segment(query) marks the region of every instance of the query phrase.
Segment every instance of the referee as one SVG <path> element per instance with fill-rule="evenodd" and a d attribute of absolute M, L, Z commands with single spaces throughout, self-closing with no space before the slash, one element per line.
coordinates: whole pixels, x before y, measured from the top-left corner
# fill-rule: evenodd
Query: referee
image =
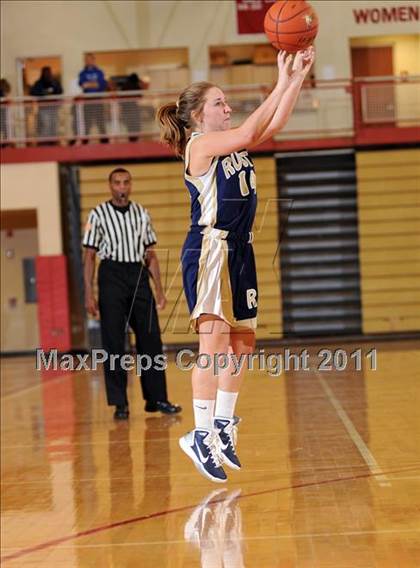
<path fill-rule="evenodd" d="M 125 336 L 127 320 L 135 334 L 137 354 L 150 356 L 153 362 L 158 355 L 162 356 L 162 344 L 156 306 L 161 310 L 165 307 L 166 301 L 161 282 L 158 259 L 152 247 L 157 241 L 148 212 L 140 205 L 129 200 L 131 189 L 131 175 L 125 168 L 116 168 L 109 174 L 111 199 L 100 204 L 90 211 L 83 240 L 85 250 L 84 276 L 87 311 L 94 316 L 98 316 L 98 306 L 93 291 L 93 283 L 96 253 L 101 260 L 98 273 L 99 309 L 101 325 L 102 345 L 107 353 L 123 356 L 125 352 Z M 173 414 L 181 411 L 181 407 L 168 402 L 165 371 L 152 367 L 148 370 L 142 370 L 140 379 L 146 411 Z M 110 356 L 104 365 L 106 389 L 108 405 L 115 406 L 114 419 L 128 420 L 129 412 L 127 393 L 127 373 L 119 364 L 120 359 L 116 357 L 115 368 L 111 369 Z M 150 287 L 149 276 L 154 280 L 156 301 Z"/>

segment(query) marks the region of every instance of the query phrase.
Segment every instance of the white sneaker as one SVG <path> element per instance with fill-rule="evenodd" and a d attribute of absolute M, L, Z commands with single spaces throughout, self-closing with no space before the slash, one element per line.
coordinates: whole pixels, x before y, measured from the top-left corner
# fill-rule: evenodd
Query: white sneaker
<path fill-rule="evenodd" d="M 240 422 L 240 418 L 236 416 L 232 417 L 234 418 L 214 417 L 214 428 L 219 438 L 219 451 L 222 458 L 222 462 L 229 466 L 230 468 L 238 470 L 241 469 L 241 464 L 236 453 L 237 433 L 237 426 Z"/>
<path fill-rule="evenodd" d="M 194 429 L 179 439 L 179 443 L 181 448 L 192 460 L 200 473 L 209 479 L 215 482 L 222 483 L 226 481 L 227 477 L 221 465 L 221 458 L 219 450 L 219 440 L 217 435 L 213 432 L 203 429 Z"/>

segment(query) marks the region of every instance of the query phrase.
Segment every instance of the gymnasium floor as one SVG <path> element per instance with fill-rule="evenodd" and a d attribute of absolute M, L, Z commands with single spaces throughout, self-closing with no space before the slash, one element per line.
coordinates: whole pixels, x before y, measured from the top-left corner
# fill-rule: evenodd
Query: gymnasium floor
<path fill-rule="evenodd" d="M 178 446 L 178 437 L 192 426 L 189 374 L 171 364 L 168 374 L 170 399 L 185 405 L 182 417 L 144 415 L 137 380 L 132 377 L 130 388 L 131 414 L 129 423 L 115 423 L 105 402 L 101 373 L 78 372 L 46 377 L 35 371 L 33 358 L 2 359 L 2 558 L 5 566 L 124 568 L 204 567 L 209 568 L 414 568 L 420 566 L 420 341 L 337 345 L 349 354 L 362 347 L 364 369 L 319 371 L 319 346 L 311 348 L 310 371 L 292 371 L 274 379 L 262 371 L 249 373 L 236 409 L 243 418 L 239 434 L 239 454 L 244 468 L 239 472 L 228 470 L 229 483 L 217 486 L 199 475 Z M 371 370 L 366 353 L 376 346 L 378 370 Z"/>

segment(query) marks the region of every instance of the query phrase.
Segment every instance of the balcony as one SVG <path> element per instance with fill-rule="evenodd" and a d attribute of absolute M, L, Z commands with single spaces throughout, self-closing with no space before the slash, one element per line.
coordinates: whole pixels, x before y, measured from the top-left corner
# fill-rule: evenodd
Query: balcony
<path fill-rule="evenodd" d="M 74 97 L 60 96 L 37 98 L 30 97 L 1 99 L 1 143 L 4 162 L 50 159 L 76 161 L 80 160 L 171 156 L 172 152 L 158 143 L 159 135 L 154 113 L 161 104 L 177 99 L 178 91 L 149 91 L 86 95 Z M 385 77 L 348 80 L 316 81 L 304 85 L 292 116 L 284 130 L 260 149 L 266 151 L 358 145 L 412 143 L 420 141 L 420 76 L 405 77 Z M 239 124 L 264 100 L 270 89 L 268 85 L 227 87 L 223 90 L 233 110 L 233 125 Z"/>

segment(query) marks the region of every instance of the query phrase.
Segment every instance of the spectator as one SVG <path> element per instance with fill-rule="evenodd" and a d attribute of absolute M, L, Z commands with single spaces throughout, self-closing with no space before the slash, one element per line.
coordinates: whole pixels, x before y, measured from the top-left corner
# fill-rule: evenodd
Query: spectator
<path fill-rule="evenodd" d="M 37 121 L 37 137 L 42 139 L 47 138 L 51 140 L 43 140 L 39 144 L 53 144 L 57 142 L 50 139 L 57 137 L 58 115 L 58 102 L 50 99 L 46 102 L 42 102 L 38 104 Z M 36 97 L 43 97 L 55 95 L 61 95 L 63 91 L 59 81 L 54 78 L 52 72 L 51 67 L 45 65 L 41 70 L 41 74 L 39 78 L 30 89 L 30 95 Z"/>
<path fill-rule="evenodd" d="M 8 145 L 5 141 L 9 138 L 9 133 L 8 131 L 10 122 L 8 105 L 8 101 L 6 100 L 10 93 L 11 89 L 9 82 L 4 78 L 0 78 L 0 98 L 5 100 L 1 100 L 0 109 L 0 139 L 2 148 Z"/>
<path fill-rule="evenodd" d="M 138 135 L 140 131 L 140 108 L 136 99 L 134 101 L 135 95 L 129 95 L 133 99 L 121 102 L 121 119 L 129 134 L 129 141 L 133 142 L 138 141 Z M 122 88 L 123 91 L 140 91 L 148 86 L 142 81 L 140 79 L 136 73 L 132 73 L 127 78 Z M 141 98 L 141 93 L 136 98 Z"/>
<path fill-rule="evenodd" d="M 100 93 L 107 91 L 107 83 L 103 71 L 95 65 L 95 56 L 91 53 L 85 54 L 85 66 L 79 75 L 79 85 L 85 94 Z M 87 136 L 94 125 L 98 128 L 100 134 L 105 135 L 105 114 L 104 109 L 105 101 L 89 97 L 85 99 L 84 106 L 84 128 L 80 134 Z M 108 138 L 103 137 L 99 140 L 102 142 L 108 142 Z M 85 138 L 84 143 L 89 142 Z"/>

